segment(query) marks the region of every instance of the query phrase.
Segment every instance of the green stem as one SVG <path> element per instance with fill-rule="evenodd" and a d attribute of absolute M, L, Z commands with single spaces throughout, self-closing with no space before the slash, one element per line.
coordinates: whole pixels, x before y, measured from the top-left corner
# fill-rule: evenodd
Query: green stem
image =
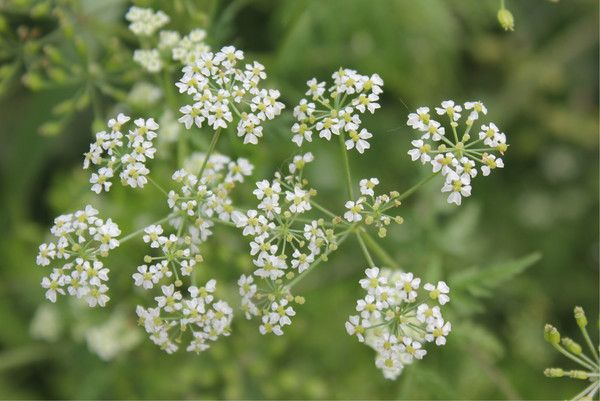
<path fill-rule="evenodd" d="M 557 344 L 554 344 L 554 347 L 561 353 L 570 359 L 583 366 L 593 371 L 595 370 L 595 367 L 592 365 L 570 353 L 561 346 Z"/>
<path fill-rule="evenodd" d="M 310 204 L 316 208 L 329 216 L 333 218 L 337 217 L 335 214 L 326 208 L 322 206 L 316 202 L 312 200 L 310 200 Z"/>
<path fill-rule="evenodd" d="M 398 263 L 389 255 L 385 249 L 380 246 L 365 229 L 362 233 L 364 240 L 368 247 L 370 247 L 373 252 L 387 264 L 391 267 L 393 267 L 396 269 L 401 269 Z"/>
<path fill-rule="evenodd" d="M 309 273 L 323 261 L 323 257 L 321 257 L 314 262 L 301 274 L 297 276 L 288 283 L 285 287 L 290 290 L 299 282 Z M 352 230 L 348 229 L 340 238 L 337 243 L 338 246 L 346 240 Z M 334 251 L 330 250 L 322 256 L 327 256 Z"/>
<path fill-rule="evenodd" d="M 581 327 L 580 329 L 586 342 L 592 353 L 597 362 L 600 362 L 600 359 L 598 353 L 594 347 L 594 346 L 590 338 L 587 330 L 585 327 Z"/>
<path fill-rule="evenodd" d="M 369 265 L 369 267 L 374 267 L 376 266 L 373 259 L 368 250 L 362 237 L 361 238 L 361 233 L 360 231 L 356 231 L 355 233 L 359 243 L 362 251 Z"/>
<path fill-rule="evenodd" d="M 144 231 L 147 226 L 144 226 L 144 227 L 137 230 L 119 239 L 119 243 L 122 244 L 126 242 L 144 232 Z M 150 224 L 148 225 L 155 225 L 160 224 L 166 221 L 173 216 L 169 215 L 157 221 Z"/>
<path fill-rule="evenodd" d="M 152 177 L 147 176 L 148 181 L 158 189 L 166 196 L 168 197 L 168 194 L 166 190 L 160 185 L 151 178 Z"/>
<path fill-rule="evenodd" d="M 346 178 L 346 182 L 348 193 L 350 200 L 354 200 L 354 196 L 353 191 L 351 174 L 348 156 L 347 151 L 345 147 L 345 136 L 343 132 L 340 132 L 339 139 L 340 147 L 344 163 L 345 172 Z"/>
<path fill-rule="evenodd" d="M 439 172 L 436 172 L 426 177 L 407 190 L 401 194 L 394 200 L 401 201 L 405 199 L 411 195 L 418 189 L 439 174 Z"/>
<path fill-rule="evenodd" d="M 207 165 L 209 159 L 215 148 L 220 136 L 221 130 L 220 128 L 215 131 L 207 152 L 199 173 L 197 178 L 201 179 L 203 175 L 205 169 Z"/>

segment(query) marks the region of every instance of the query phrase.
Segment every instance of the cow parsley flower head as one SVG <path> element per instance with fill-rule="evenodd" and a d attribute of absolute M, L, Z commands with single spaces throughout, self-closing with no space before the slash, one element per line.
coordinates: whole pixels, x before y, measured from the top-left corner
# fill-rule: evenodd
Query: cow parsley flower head
<path fill-rule="evenodd" d="M 549 324 L 545 326 L 544 333 L 545 339 L 560 353 L 576 363 L 581 367 L 575 370 L 565 370 L 561 368 L 551 368 L 545 369 L 544 373 L 547 377 L 556 378 L 569 378 L 579 380 L 586 383 L 586 387 L 578 394 L 572 400 L 593 400 L 600 390 L 600 346 L 594 345 L 587 329 L 588 322 L 584 309 L 578 306 L 574 308 L 574 315 L 576 323 L 580 330 L 585 343 L 584 347 L 570 338 L 562 337 L 557 329 Z M 586 346 L 590 352 L 589 357 L 583 348 Z"/>
<path fill-rule="evenodd" d="M 174 284 L 162 285 L 160 295 L 155 297 L 156 307 L 148 308 L 138 305 L 136 311 L 139 323 L 149 335 L 150 339 L 164 351 L 170 354 L 176 352 L 184 334 L 190 339 L 186 348 L 188 352 L 199 353 L 208 349 L 212 343 L 222 336 L 228 336 L 233 315 L 232 309 L 227 302 L 215 299 L 216 280 L 211 279 L 202 287 L 190 286 L 186 292 L 190 295 L 186 297 Z"/>
<path fill-rule="evenodd" d="M 169 191 L 167 201 L 172 213 L 169 220 L 173 227 L 188 235 L 192 245 L 192 249 L 207 239 L 211 235 L 215 220 L 230 222 L 234 208 L 230 195 L 237 183 L 242 183 L 246 177 L 252 174 L 253 166 L 247 159 L 241 158 L 233 160 L 226 156 L 218 154 L 211 154 L 200 177 L 188 171 L 200 172 L 201 167 L 194 166 L 193 160 L 204 159 L 204 154 L 196 154 L 191 161 L 186 162 L 186 168 L 178 170 L 171 176 L 179 189 Z"/>
<path fill-rule="evenodd" d="M 366 178 L 359 181 L 361 195 L 356 199 L 347 201 L 344 206 L 346 210 L 342 217 L 349 223 L 356 223 L 361 222 L 367 225 L 371 225 L 378 230 L 378 235 L 383 238 L 387 235 L 387 228 L 393 222 L 403 224 L 403 219 L 399 216 L 393 216 L 389 214 L 390 210 L 401 205 L 398 200 L 399 194 L 396 190 L 386 194 L 376 195 L 375 189 L 379 182 L 379 178 Z"/>
<path fill-rule="evenodd" d="M 273 180 L 263 180 L 256 183 L 256 188 L 253 192 L 259 202 L 257 208 L 245 212 L 235 211 L 232 216 L 233 222 L 242 230 L 242 234 L 251 238 L 250 251 L 255 268 L 253 275 L 240 277 L 238 283 L 242 300 L 242 308 L 247 318 L 259 317 L 261 322 L 258 330 L 263 334 L 282 335 L 285 327 L 290 324 L 295 312 L 292 303 L 304 303 L 302 297 L 292 295 L 291 290 L 293 283 L 320 260 L 337 247 L 337 238 L 329 224 L 321 219 L 315 220 L 305 219 L 301 216 L 312 209 L 311 199 L 317 191 L 308 187 L 307 181 L 301 177 L 304 167 L 314 159 L 311 153 L 295 156 L 289 166 L 290 175 L 276 174 Z"/>
<path fill-rule="evenodd" d="M 96 140 L 90 146 L 89 152 L 85 153 L 83 168 L 88 170 L 92 165 L 97 166 L 97 171 L 91 174 L 90 180 L 92 191 L 99 193 L 103 191 L 109 191 L 112 184 L 111 180 L 118 172 L 122 184 L 133 188 L 144 187 L 148 181 L 146 177 L 149 173 L 146 163 L 149 159 L 153 159 L 156 151 L 153 142 L 157 135 L 156 131 L 160 126 L 151 118 L 146 120 L 140 118 L 130 122 L 131 118 L 121 113 L 116 118 L 109 120 L 108 125 L 110 131 L 101 131 L 96 134 Z M 131 127 L 125 136 L 122 131 L 125 126 Z"/>
<path fill-rule="evenodd" d="M 144 49 L 136 49 L 133 56 L 133 60 L 139 64 L 145 69 L 149 72 L 154 73 L 162 71 L 162 63 L 158 49 L 152 49 L 148 50 Z"/>
<path fill-rule="evenodd" d="M 238 136 L 243 138 L 244 143 L 257 144 L 262 135 L 262 123 L 267 120 L 271 120 L 280 114 L 284 107 L 283 103 L 278 101 L 280 94 L 278 90 L 260 88 L 260 82 L 267 77 L 263 65 L 257 62 L 247 64 L 242 68 L 238 65 L 244 58 L 243 52 L 231 46 L 226 46 L 216 53 L 204 52 L 194 63 L 183 68 L 183 75 L 177 84 L 180 93 L 185 93 L 192 96 L 193 102 L 180 108 L 180 112 L 184 115 L 178 119 L 188 129 L 195 125 L 201 128 L 205 123 L 215 130 L 226 128 L 235 121 Z"/>
<path fill-rule="evenodd" d="M 448 121 L 446 126 L 432 118 L 433 112 L 427 107 L 420 107 L 413 113 L 409 114 L 407 124 L 418 132 L 421 138 L 411 141 L 413 147 L 408 153 L 413 161 L 419 161 L 423 164 L 430 164 L 434 173 L 440 172 L 445 178 L 445 182 L 441 191 L 448 194 L 448 203 L 454 203 L 460 205 L 463 197 L 470 197 L 472 188 L 471 183 L 480 171 L 483 176 L 488 176 L 493 170 L 505 167 L 502 157 L 508 148 L 506 137 L 494 123 L 483 124 L 474 129 L 475 123 L 488 112 L 486 106 L 479 101 L 467 102 L 462 105 L 457 104 L 450 99 L 441 103 L 440 107 L 435 107 L 435 113 Z M 463 134 L 459 132 L 461 118 L 465 117 Z"/>
<path fill-rule="evenodd" d="M 312 142 L 313 134 L 330 141 L 333 135 L 342 137 L 347 150 L 355 149 L 362 154 L 365 150 L 370 148 L 369 140 L 373 135 L 361 126 L 360 115 L 367 112 L 374 113 L 379 107 L 379 96 L 382 92 L 383 80 L 376 74 L 370 76 L 358 74 L 355 70 L 341 68 L 332 74 L 333 84 L 326 92 L 325 82 L 318 82 L 315 77 L 307 82 L 308 89 L 306 94 L 309 98 L 301 99 L 300 103 L 294 108 L 293 114 L 297 121 L 292 127 L 293 136 L 292 141 L 300 147 L 305 141 Z"/>
<path fill-rule="evenodd" d="M 36 264 L 40 266 L 52 266 L 52 271 L 50 275 L 43 278 L 41 284 L 46 291 L 45 297 L 52 302 L 56 302 L 58 295 L 70 295 L 86 301 L 90 307 L 105 306 L 109 299 L 107 285 L 109 269 L 105 267 L 99 258 L 106 257 L 111 250 L 119 246 L 119 242 L 117 238 L 121 233 L 119 227 L 111 219 L 103 220 L 97 217 L 98 211 L 88 204 L 83 210 L 57 217 L 51 230 L 54 240 L 40 245 L 36 260 Z"/>
<path fill-rule="evenodd" d="M 144 8 L 132 6 L 125 15 L 126 19 L 130 22 L 129 29 L 137 35 L 142 36 L 149 36 L 151 35 L 163 26 L 169 22 L 170 18 L 164 12 L 160 10 L 156 12 L 149 8 Z"/>
<path fill-rule="evenodd" d="M 377 352 L 375 363 L 387 379 L 396 379 L 402 371 L 404 366 L 422 358 L 428 353 L 423 347 L 428 343 L 434 343 L 439 346 L 444 345 L 451 328 L 450 322 L 444 320 L 440 307 L 449 301 L 449 287 L 443 282 L 421 286 L 421 279 L 410 273 L 406 273 L 373 267 L 365 270 L 365 277 L 358 282 L 366 293 L 364 298 L 358 300 L 356 306 L 356 315 L 351 315 L 345 325 L 347 333 L 373 348 Z"/>

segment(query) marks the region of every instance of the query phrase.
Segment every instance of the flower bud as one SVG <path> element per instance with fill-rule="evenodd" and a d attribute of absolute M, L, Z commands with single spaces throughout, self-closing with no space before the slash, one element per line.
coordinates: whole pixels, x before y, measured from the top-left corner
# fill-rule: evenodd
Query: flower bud
<path fill-rule="evenodd" d="M 577 325 L 582 329 L 586 327 L 588 323 L 585 313 L 582 307 L 578 306 L 574 308 L 574 314 Z"/>
<path fill-rule="evenodd" d="M 568 372 L 567 372 L 570 377 L 576 379 L 586 380 L 589 379 L 589 373 L 581 370 L 573 370 Z"/>
<path fill-rule="evenodd" d="M 548 377 L 554 378 L 563 377 L 565 372 L 564 371 L 563 369 L 559 368 L 548 368 L 544 370 L 544 375 Z"/>
<path fill-rule="evenodd" d="M 547 323 L 544 329 L 544 336 L 545 340 L 554 345 L 558 345 L 560 342 L 560 338 L 561 340 L 560 334 L 557 329 L 553 326 Z"/>
<path fill-rule="evenodd" d="M 180 287 L 184 284 L 183 283 L 182 281 L 178 279 L 179 280 L 176 280 L 174 284 L 175 284 L 175 287 Z"/>
<path fill-rule="evenodd" d="M 384 238 L 387 234 L 387 230 L 385 228 L 381 227 L 378 231 L 378 235 L 380 238 Z"/>
<path fill-rule="evenodd" d="M 576 355 L 580 355 L 582 353 L 582 349 L 580 345 L 571 339 L 569 338 L 563 338 L 561 341 L 564 347 L 570 352 Z"/>
<path fill-rule="evenodd" d="M 149 255 L 145 255 L 143 260 L 144 260 L 145 263 L 151 263 L 152 261 L 152 257 Z"/>
<path fill-rule="evenodd" d="M 305 298 L 301 296 L 295 296 L 294 300 L 297 304 L 301 305 L 305 303 Z"/>
<path fill-rule="evenodd" d="M 514 18 L 511 12 L 505 8 L 501 8 L 498 12 L 497 17 L 500 24 L 505 31 L 513 31 L 514 29 Z"/>

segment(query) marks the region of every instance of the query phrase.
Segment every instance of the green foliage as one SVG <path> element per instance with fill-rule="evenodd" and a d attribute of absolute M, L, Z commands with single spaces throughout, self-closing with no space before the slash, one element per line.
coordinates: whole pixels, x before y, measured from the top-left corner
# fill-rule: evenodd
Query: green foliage
<path fill-rule="evenodd" d="M 362 176 L 379 175 L 385 190 L 408 188 L 419 180 L 422 171 L 407 158 L 412 133 L 404 123 L 409 109 L 451 98 L 458 100 L 482 99 L 489 107 L 492 120 L 500 124 L 511 140 L 504 171 L 480 183 L 461 208 L 448 207 L 439 192 L 439 182 L 403 203 L 400 212 L 405 221 L 382 242 L 400 266 L 430 280 L 445 279 L 451 286 L 452 333 L 445 348 L 433 350 L 422 363 L 407 367 L 397 382 L 386 382 L 373 366 L 373 353 L 347 336 L 343 324 L 361 290 L 357 283 L 365 266 L 357 243 L 352 243 L 299 285 L 307 301 L 285 338 L 265 338 L 257 333 L 256 325 L 236 316 L 232 335 L 201 356 L 182 354 L 167 356 L 146 340 L 108 363 L 89 350 L 83 333 L 124 309 L 132 334 L 138 331 L 131 305 L 143 298 L 131 289 L 131 275 L 145 251 L 140 241 L 133 241 L 110 256 L 114 296 L 108 310 L 88 311 L 66 301 L 53 306 L 59 322 L 55 337 L 43 339 L 32 334 L 31 322 L 44 302 L 39 283 L 43 273 L 33 265 L 37 245 L 44 240 L 53 217 L 89 202 L 116 220 L 125 232 L 142 227 L 166 209 L 162 197 L 150 187 L 143 193 L 114 188 L 107 197 L 91 194 L 80 163 L 93 133 L 92 127 L 125 107 L 145 116 L 158 116 L 165 107 L 165 99 L 131 104 L 130 91 L 135 82 L 158 83 L 131 61 L 131 51 L 139 46 L 123 19 L 127 2 L 0 0 L 0 224 L 0 399 L 308 398 L 373 399 L 560 399 L 579 392 L 577 382 L 547 379 L 541 372 L 561 360 L 540 336 L 546 321 L 560 323 L 561 332 L 576 333 L 571 305 L 582 304 L 593 322 L 598 314 L 598 3 L 591 0 L 547 1 L 512 0 L 507 4 L 517 23 L 513 32 L 505 32 L 497 22 L 497 0 L 393 0 L 382 2 L 357 0 L 213 1 L 134 2 L 140 6 L 163 7 L 173 18 L 171 29 L 207 28 L 213 47 L 233 43 L 266 65 L 272 85 L 281 89 L 287 106 L 297 101 L 309 77 L 323 78 L 341 66 L 381 75 L 386 82 L 382 108 L 368 123 L 374 134 L 372 150 L 351 167 Z M 251 268 L 246 244 L 233 229 L 219 227 L 205 258 L 205 269 L 225 284 L 222 296 L 234 306 L 239 302 L 235 280 Z M 283 116 L 266 128 L 264 142 L 251 150 L 235 140 L 224 142 L 222 152 L 249 158 L 257 167 L 253 179 L 268 177 L 296 151 L 289 141 L 290 117 Z M 335 170 L 339 159 L 335 147 L 320 143 L 309 147 L 318 160 L 308 174 L 324 203 L 338 205 L 336 212 L 343 210 L 343 172 Z M 151 170 L 159 180 L 167 180 L 176 161 L 168 158 Z M 210 139 L 208 131 L 199 131 L 193 146 L 205 149 Z M 239 193 L 240 201 L 249 200 L 249 193 Z M 71 13 L 49 12 L 47 7 Z"/>

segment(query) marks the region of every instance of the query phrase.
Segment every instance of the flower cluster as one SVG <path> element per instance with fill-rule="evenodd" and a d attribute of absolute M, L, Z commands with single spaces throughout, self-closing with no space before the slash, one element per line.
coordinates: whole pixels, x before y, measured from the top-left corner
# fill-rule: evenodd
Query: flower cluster
<path fill-rule="evenodd" d="M 134 127 L 125 136 L 121 131 L 124 125 L 130 121 L 130 117 L 120 113 L 117 118 L 108 120 L 108 126 L 111 132 L 103 131 L 96 133 L 96 140 L 90 146 L 89 152 L 85 153 L 83 168 L 88 169 L 92 164 L 98 167 L 97 171 L 91 174 L 90 180 L 92 191 L 98 193 L 109 190 L 112 185 L 111 180 L 116 173 L 120 172 L 119 176 L 123 185 L 129 186 L 133 188 L 144 187 L 148 180 L 146 176 L 150 173 L 146 165 L 147 159 L 153 159 L 156 151 L 153 142 L 157 135 L 156 131 L 160 126 L 151 118 L 146 120 L 140 118 L 133 121 Z M 128 144 L 124 145 L 124 135 Z"/>
<path fill-rule="evenodd" d="M 372 225 L 378 229 L 378 235 L 383 238 L 387 235 L 387 228 L 393 221 L 400 225 L 404 220 L 399 216 L 391 216 L 385 212 L 393 208 L 400 206 L 399 193 L 395 191 L 385 194 L 376 196 L 374 189 L 379 183 L 379 179 L 374 178 L 360 180 L 360 190 L 361 196 L 357 199 L 352 201 L 350 200 L 345 203 L 345 207 L 347 210 L 344 214 L 344 219 L 350 223 L 354 223 L 363 222 L 368 225 Z"/>
<path fill-rule="evenodd" d="M 183 298 L 182 294 L 173 284 L 161 286 L 161 295 L 154 298 L 158 306 L 151 308 L 145 308 L 138 305 L 136 311 L 139 318 L 139 324 L 143 326 L 152 341 L 167 353 L 172 353 L 178 350 L 178 345 L 184 333 L 188 331 L 191 333 L 191 339 L 186 349 L 189 352 L 201 352 L 209 348 L 211 342 L 215 341 L 221 336 L 228 336 L 233 315 L 232 309 L 225 301 L 219 300 L 215 301 L 214 293 L 216 289 L 216 282 L 213 278 L 203 287 L 190 286 L 187 290 L 190 298 Z"/>
<path fill-rule="evenodd" d="M 168 192 L 168 206 L 172 211 L 170 222 L 178 231 L 180 235 L 185 232 L 189 237 L 192 249 L 207 239 L 212 233 L 211 228 L 216 220 L 227 222 L 231 221 L 233 207 L 230 194 L 236 184 L 244 181 L 244 177 L 251 175 L 254 166 L 243 158 L 232 160 L 226 156 L 213 154 L 208 159 L 202 172 L 202 165 L 198 170 L 198 175 L 183 169 L 176 171 L 172 177 L 179 188 Z M 187 167 L 193 170 L 193 165 Z"/>
<path fill-rule="evenodd" d="M 332 74 L 333 84 L 326 95 L 325 82 L 318 82 L 315 77 L 307 82 L 308 88 L 306 94 L 311 100 L 301 99 L 300 103 L 294 108 L 294 117 L 298 120 L 292 127 L 293 136 L 292 141 L 300 147 L 304 141 L 312 142 L 313 131 L 318 133 L 319 137 L 328 140 L 334 135 L 341 136 L 347 150 L 355 149 L 361 154 L 371 146 L 368 141 L 373 135 L 365 129 L 360 127 L 361 123 L 360 115 L 368 111 L 373 114 L 379 107 L 379 96 L 382 92 L 383 80 L 376 74 L 369 76 L 358 74 L 355 70 L 341 69 Z"/>
<path fill-rule="evenodd" d="M 129 29 L 135 34 L 141 36 L 150 36 L 163 26 L 169 22 L 170 18 L 161 10 L 155 12 L 151 9 L 132 6 L 125 15 L 126 19 L 130 22 Z"/>
<path fill-rule="evenodd" d="M 452 133 L 450 135 L 441 123 L 431 118 L 429 107 L 419 107 L 415 113 L 409 114 L 407 124 L 419 132 L 420 138 L 411 142 L 413 147 L 408 153 L 413 161 L 419 160 L 424 164 L 430 163 L 434 173 L 440 172 L 445 178 L 445 183 L 441 192 L 449 192 L 448 203 L 454 203 L 460 205 L 463 197 L 471 196 L 471 181 L 478 173 L 478 165 L 483 176 L 488 176 L 494 169 L 504 167 L 503 160 L 494 153 L 504 154 L 508 147 L 505 134 L 501 132 L 494 123 L 490 123 L 481 125 L 477 137 L 472 140 L 470 133 L 474 124 L 481 116 L 487 114 L 487 108 L 480 102 L 466 102 L 462 107 L 450 99 L 441 103 L 441 107 L 435 107 L 436 114 L 448 116 Z M 460 136 L 457 131 L 463 111 L 467 116 L 465 132 Z"/>
<path fill-rule="evenodd" d="M 444 345 L 452 325 L 443 319 L 440 307 L 449 301 L 449 287 L 441 281 L 436 284 L 427 283 L 423 287 L 424 291 L 420 291 L 421 280 L 412 274 L 373 267 L 365 270 L 366 277 L 360 280 L 361 287 L 367 291 L 365 297 L 357 301 L 356 308 L 357 315 L 350 316 L 346 324 L 346 329 L 349 335 L 356 336 L 359 341 L 367 344 L 377 352 L 375 363 L 387 379 L 396 379 L 400 374 L 404 366 L 424 357 L 427 352 L 422 346 L 427 342 L 433 342 L 439 346 Z"/>
<path fill-rule="evenodd" d="M 54 262 L 60 266 L 54 268 L 49 276 L 43 278 L 41 284 L 46 291 L 45 297 L 52 302 L 56 302 L 57 295 L 70 295 L 86 301 L 90 307 L 105 306 L 109 299 L 107 282 L 109 270 L 97 259 L 101 256 L 106 257 L 111 250 L 119 246 L 119 242 L 117 238 L 121 233 L 118 226 L 110 219 L 105 221 L 97 217 L 98 211 L 88 204 L 83 210 L 57 217 L 51 230 L 56 241 L 40 244 L 36 262 L 40 266 L 48 266 Z"/>
<path fill-rule="evenodd" d="M 556 378 L 569 378 L 584 381 L 587 386 L 571 400 L 593 400 L 600 390 L 600 358 L 599 354 L 600 348 L 597 344 L 593 344 L 587 329 L 588 321 L 583 308 L 578 306 L 574 308 L 574 316 L 576 323 L 580 330 L 586 346 L 590 352 L 589 357 L 581 345 L 570 338 L 566 337 L 562 337 L 558 330 L 551 325 L 547 324 L 544 330 L 544 337 L 557 351 L 579 365 L 580 369 L 566 370 L 559 368 L 549 368 L 545 369 L 544 373 L 547 377 Z"/>
<path fill-rule="evenodd" d="M 202 262 L 202 257 L 198 251 L 193 251 L 190 246 L 192 238 L 188 237 L 181 238 L 175 234 L 163 235 L 163 227 L 160 225 L 150 225 L 144 229 L 143 239 L 152 249 L 156 249 L 160 251 L 160 256 L 156 256 L 146 255 L 144 259 L 145 264 L 138 266 L 137 272 L 132 275 L 135 285 L 147 289 L 151 289 L 163 279 L 172 277 L 174 272 L 176 280 L 174 284 L 181 285 L 180 276 L 191 276 L 196 264 Z"/>
<path fill-rule="evenodd" d="M 242 308 L 249 320 L 253 316 L 259 316 L 262 320 L 259 330 L 262 334 L 271 333 L 282 335 L 284 326 L 291 324 L 291 317 L 295 315 L 295 311 L 289 303 L 293 300 L 301 304 L 304 298 L 291 296 L 291 283 L 337 247 L 337 240 L 331 225 L 321 219 L 317 220 L 303 219 L 302 215 L 312 209 L 311 198 L 317 192 L 313 189 L 307 188 L 307 181 L 302 179 L 302 172 L 306 164 L 313 160 L 312 154 L 308 153 L 295 157 L 289 168 L 290 174 L 285 176 L 277 172 L 273 181 L 264 180 L 257 182 L 254 194 L 259 201 L 258 210 L 250 210 L 245 213 L 235 211 L 232 218 L 237 227 L 243 230 L 243 235 L 252 237 L 250 244 L 250 254 L 254 257 L 253 262 L 256 268 L 252 276 L 242 276 L 238 282 L 242 301 Z M 255 284 L 254 277 L 260 280 L 261 286 Z"/>
<path fill-rule="evenodd" d="M 157 31 L 171 19 L 162 11 L 155 12 L 151 9 L 132 6 L 125 17 L 131 22 L 129 27 L 135 34 L 144 38 L 145 48 L 135 50 L 133 59 L 149 72 L 154 73 L 161 71 L 165 65 L 169 65 L 171 60 L 186 65 L 192 65 L 204 53 L 209 51 L 210 47 L 205 43 L 206 31 L 202 29 L 194 29 L 182 38 L 179 32 L 170 30 Z M 148 48 L 149 43 L 154 47 Z M 158 31 L 158 36 L 154 35 Z"/>
<path fill-rule="evenodd" d="M 244 138 L 244 143 L 257 144 L 259 138 L 263 136 L 261 124 L 278 116 L 284 108 L 284 104 L 277 100 L 280 96 L 279 90 L 270 89 L 259 89 L 259 83 L 267 77 L 263 65 L 257 62 L 245 65 L 244 70 L 237 67 L 238 62 L 244 59 L 243 52 L 231 46 L 225 46 L 217 53 L 205 52 L 194 63 L 183 68 L 183 76 L 176 85 L 181 93 L 185 93 L 193 97 L 193 103 L 183 106 L 180 110 L 183 115 L 179 120 L 188 129 L 195 125 L 200 128 L 205 122 L 215 130 L 228 127 L 234 120 L 234 115 L 239 119 L 237 123 L 237 135 Z"/>

